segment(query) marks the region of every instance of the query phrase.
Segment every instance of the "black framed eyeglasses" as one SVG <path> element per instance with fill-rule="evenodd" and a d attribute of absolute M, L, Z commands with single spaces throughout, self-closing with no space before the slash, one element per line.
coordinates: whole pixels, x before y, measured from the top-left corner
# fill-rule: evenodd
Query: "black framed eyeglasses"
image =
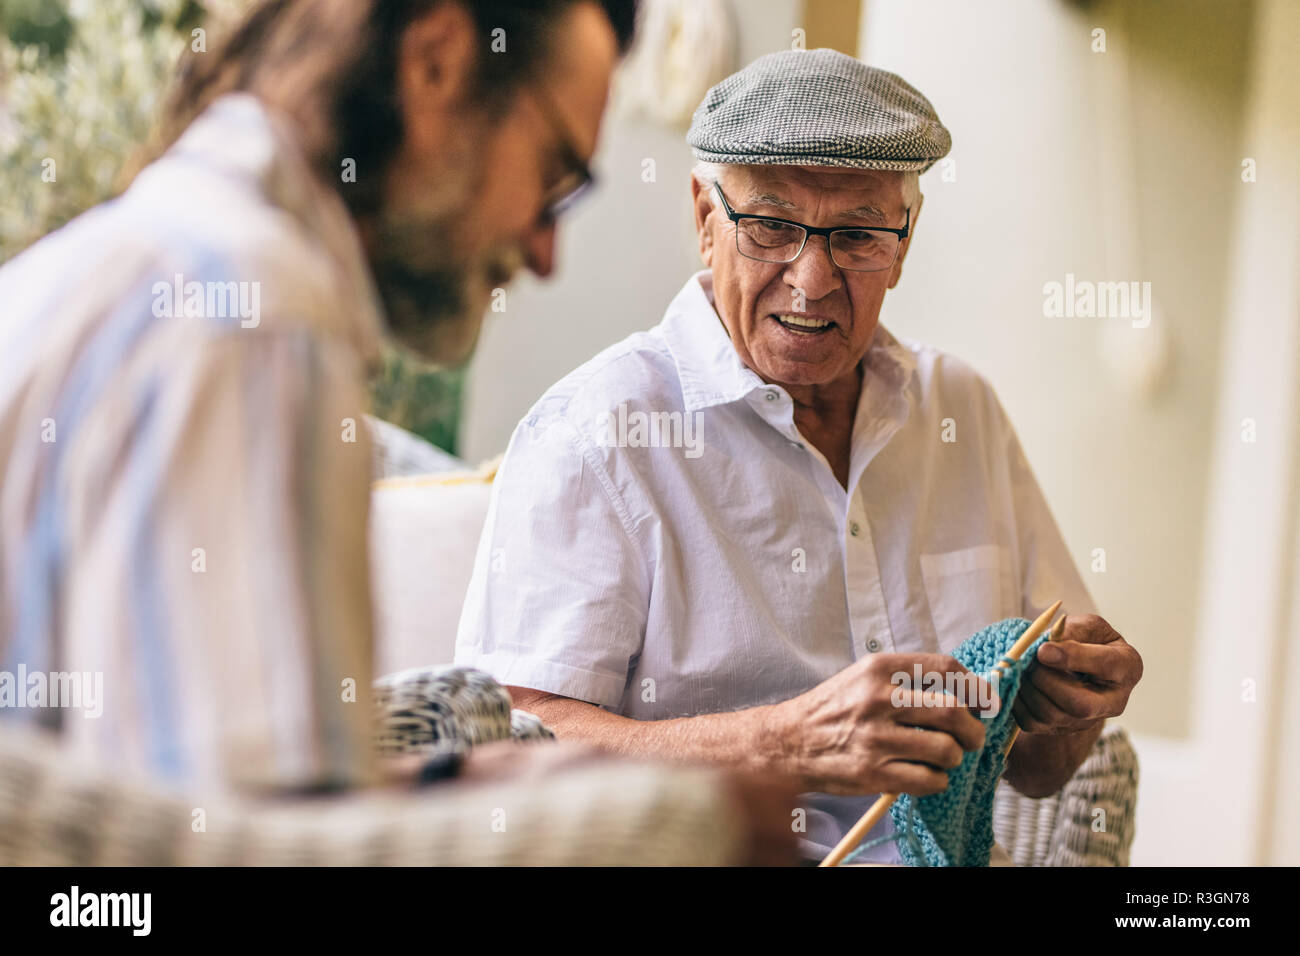
<path fill-rule="evenodd" d="M 758 261 L 783 263 L 795 261 L 802 252 L 810 235 L 826 237 L 833 263 L 841 269 L 865 272 L 881 271 L 892 267 L 903 239 L 907 238 L 910 228 L 910 207 L 906 211 L 905 227 L 899 228 L 875 227 L 847 227 L 833 228 L 815 227 L 780 218 L 735 213 L 718 184 L 714 184 L 728 219 L 736 224 L 737 248 L 741 255 Z"/>
<path fill-rule="evenodd" d="M 556 137 L 566 169 L 565 175 L 547 191 L 539 218 L 543 225 L 551 225 L 595 185 L 595 175 L 574 145 L 568 127 L 562 119 L 551 98 L 538 87 L 529 87 L 530 92 Z"/>

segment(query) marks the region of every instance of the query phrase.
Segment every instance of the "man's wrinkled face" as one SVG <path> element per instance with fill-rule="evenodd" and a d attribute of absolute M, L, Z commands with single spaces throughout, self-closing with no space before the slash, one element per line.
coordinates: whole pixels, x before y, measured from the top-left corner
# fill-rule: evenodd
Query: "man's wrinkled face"
<path fill-rule="evenodd" d="M 729 220 L 713 188 L 695 184 L 695 209 L 703 262 L 712 269 L 714 304 L 741 359 L 766 381 L 785 386 L 824 386 L 854 377 L 875 333 L 885 292 L 897 283 L 909 240 L 902 240 L 893 267 L 873 272 L 842 270 L 831 258 L 826 237 L 809 236 L 801 254 L 791 263 L 773 263 L 746 258 L 737 250 L 736 225 Z M 816 227 L 841 228 L 904 227 L 906 218 L 902 174 L 896 172 L 816 167 L 727 165 L 719 185 L 735 213 L 781 218 Z M 920 209 L 911 209 L 911 223 L 914 228 Z"/>
<path fill-rule="evenodd" d="M 505 286 L 522 266 L 545 278 L 554 268 L 555 224 L 544 215 L 548 195 L 573 172 L 571 158 L 589 159 L 594 149 L 618 50 L 613 30 L 599 6 L 578 2 L 554 29 L 561 46 L 574 55 L 556 55 L 534 82 L 525 84 L 500 115 L 492 116 L 474 101 L 468 79 L 479 44 L 467 25 L 456 23 L 457 6 L 440 4 L 425 20 L 451 19 L 450 23 L 434 23 L 424 47 L 410 54 L 414 64 L 400 82 L 406 139 L 389 173 L 385 206 L 368 236 L 372 266 L 394 336 L 430 360 L 447 366 L 461 363 L 472 353 L 494 290 Z M 419 66 L 440 57 L 443 71 L 464 74 L 450 80 L 428 79 Z M 448 96 L 439 82 L 451 83 L 455 90 Z M 469 43 L 462 57 L 456 43 Z"/>

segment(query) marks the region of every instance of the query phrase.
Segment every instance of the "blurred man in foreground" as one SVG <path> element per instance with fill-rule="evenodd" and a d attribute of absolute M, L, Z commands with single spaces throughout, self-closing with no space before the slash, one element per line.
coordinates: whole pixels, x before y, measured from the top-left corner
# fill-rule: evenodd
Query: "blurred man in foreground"
<path fill-rule="evenodd" d="M 556 216 L 586 184 L 611 72 L 632 36 L 633 0 L 539 0 L 502 3 L 438 0 L 275 0 L 255 6 L 222 50 L 192 58 L 167 118 L 164 155 L 140 174 L 127 192 L 47 238 L 0 270 L 0 519 L 0 668 L 32 674 L 103 674 L 102 716 L 91 720 L 57 705 L 13 712 L 57 730 L 74 752 L 203 792 L 306 792 L 374 784 L 369 702 L 372 653 L 366 529 L 371 451 L 362 420 L 364 382 L 387 332 L 434 360 L 456 364 L 471 352 L 490 293 L 523 267 L 545 277 L 553 267 Z M 743 817 L 772 819 L 768 791 L 699 774 L 680 780 L 719 821 L 739 804 Z"/>

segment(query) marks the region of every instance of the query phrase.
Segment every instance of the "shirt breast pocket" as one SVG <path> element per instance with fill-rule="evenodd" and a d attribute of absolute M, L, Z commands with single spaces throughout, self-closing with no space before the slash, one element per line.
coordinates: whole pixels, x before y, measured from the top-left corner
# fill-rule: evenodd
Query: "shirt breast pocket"
<path fill-rule="evenodd" d="M 1019 614 L 1020 606 L 1008 549 L 999 545 L 989 544 L 942 553 L 920 555 L 921 571 L 936 633 L 941 650 L 948 652 L 963 640 L 989 624 Z"/>

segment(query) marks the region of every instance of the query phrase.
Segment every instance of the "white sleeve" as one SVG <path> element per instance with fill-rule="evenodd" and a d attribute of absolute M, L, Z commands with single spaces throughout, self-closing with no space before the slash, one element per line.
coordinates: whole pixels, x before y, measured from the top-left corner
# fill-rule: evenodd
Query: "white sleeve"
<path fill-rule="evenodd" d="M 573 429 L 563 422 L 542 425 L 532 416 L 517 427 L 497 477 L 459 627 L 455 663 L 485 669 L 503 684 L 526 687 L 617 709 L 622 699 L 631 665 L 642 646 L 649 607 L 650 574 L 628 511 L 595 449 L 583 446 Z"/>

